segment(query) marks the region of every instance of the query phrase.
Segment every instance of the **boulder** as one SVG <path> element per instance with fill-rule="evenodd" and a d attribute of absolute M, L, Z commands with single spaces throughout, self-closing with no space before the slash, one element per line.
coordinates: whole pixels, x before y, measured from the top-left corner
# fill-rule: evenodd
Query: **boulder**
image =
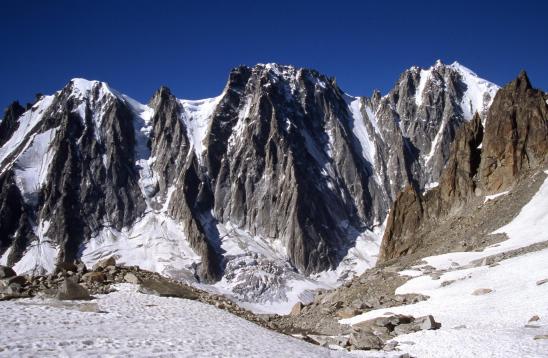
<path fill-rule="evenodd" d="M 139 284 L 140 282 L 140 280 L 135 274 L 131 273 L 127 273 L 124 277 L 124 281 L 128 283 L 135 284 Z"/>
<path fill-rule="evenodd" d="M 154 294 L 163 297 L 174 297 L 195 300 L 199 297 L 192 289 L 181 284 L 171 282 L 165 279 L 161 278 L 142 279 L 141 286 L 139 292 L 147 294 Z"/>
<path fill-rule="evenodd" d="M 416 324 L 419 326 L 420 330 L 436 330 L 440 328 L 441 328 L 441 323 L 436 322 L 431 314 L 426 316 L 420 317 L 419 318 L 415 318 L 414 324 Z"/>
<path fill-rule="evenodd" d="M 16 272 L 11 268 L 6 266 L 1 266 L 0 264 L 0 279 L 10 278 L 11 277 L 16 276 Z"/>
<path fill-rule="evenodd" d="M 88 300 L 92 299 L 87 289 L 77 283 L 74 279 L 70 278 L 65 278 L 61 285 L 60 285 L 58 289 L 55 297 L 59 300 Z"/>
<path fill-rule="evenodd" d="M 531 317 L 528 322 L 533 322 L 541 320 L 539 319 L 541 318 L 537 315 L 535 315 Z"/>
<path fill-rule="evenodd" d="M 116 261 L 113 255 L 110 257 L 99 261 L 94 265 L 93 266 L 93 271 L 97 271 L 100 269 L 104 269 L 108 267 L 109 266 L 114 266 L 116 265 Z"/>
<path fill-rule="evenodd" d="M 344 319 L 353 317 L 362 313 L 362 311 L 354 308 L 347 307 L 340 310 L 336 312 L 337 317 Z"/>
<path fill-rule="evenodd" d="M 16 283 L 22 286 L 26 285 L 27 283 L 27 279 L 23 276 L 14 276 L 5 280 L 5 281 L 8 287 L 11 284 Z"/>
<path fill-rule="evenodd" d="M 473 295 L 479 296 L 477 295 L 483 295 L 488 294 L 492 292 L 492 289 L 486 288 L 479 288 L 472 292 L 472 296 Z"/>
<path fill-rule="evenodd" d="M 87 273 L 82 276 L 82 280 L 89 283 L 100 283 L 105 281 L 105 275 L 101 272 L 92 271 Z"/>
<path fill-rule="evenodd" d="M 360 331 L 355 331 L 350 334 L 349 343 L 352 349 L 365 350 L 378 350 L 383 348 L 384 342 L 378 337 L 372 333 L 364 330 L 358 330 Z"/>
<path fill-rule="evenodd" d="M 305 306 L 301 303 L 303 302 L 297 302 L 292 308 L 290 314 L 292 316 L 298 316 L 302 312 L 302 308 Z"/>

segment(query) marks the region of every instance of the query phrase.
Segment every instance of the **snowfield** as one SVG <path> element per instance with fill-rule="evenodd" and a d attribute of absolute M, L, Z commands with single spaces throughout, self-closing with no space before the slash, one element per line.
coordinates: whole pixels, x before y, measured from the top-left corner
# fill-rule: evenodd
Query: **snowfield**
<path fill-rule="evenodd" d="M 348 352 L 333 351 L 287 336 L 270 331 L 217 308 L 196 301 L 147 295 L 136 292 L 136 286 L 129 284 L 117 285 L 118 292 L 102 295 L 90 302 L 78 301 L 63 303 L 34 298 L 21 300 L 0 302 L 0 319 L 2 330 L 0 337 L 0 357 L 48 356 L 53 357 L 131 357 L 322 357 L 348 357 Z"/>
<path fill-rule="evenodd" d="M 417 357 L 548 357 L 548 283 L 536 284 L 548 278 L 548 248 L 539 247 L 528 253 L 524 250 L 520 255 L 501 261 L 497 264 L 487 266 L 482 260 L 490 256 L 525 248 L 531 245 L 548 242 L 548 179 L 545 180 L 539 190 L 530 201 L 511 222 L 495 231 L 495 233 L 506 233 L 509 239 L 500 243 L 492 245 L 480 252 L 456 252 L 425 258 L 426 265 L 421 265 L 399 273 L 413 278 L 397 289 L 396 294 L 417 293 L 428 295 L 429 299 L 416 304 L 375 310 L 339 322 L 353 324 L 388 314 L 408 314 L 416 317 L 430 314 L 443 325 L 440 330 L 419 332 L 396 337 L 401 349 Z M 428 266 L 445 271 L 438 279 L 428 275 Z M 538 316 L 538 320 L 528 321 L 534 316 Z M 484 294 L 475 290 L 486 289 Z"/>

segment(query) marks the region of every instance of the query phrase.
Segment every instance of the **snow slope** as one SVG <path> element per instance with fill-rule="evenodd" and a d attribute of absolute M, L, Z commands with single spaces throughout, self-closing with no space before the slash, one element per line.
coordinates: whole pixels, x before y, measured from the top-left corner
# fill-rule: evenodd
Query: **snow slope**
<path fill-rule="evenodd" d="M 128 284 L 117 285 L 118 292 L 100 296 L 91 302 L 59 302 L 37 299 L 30 299 L 0 302 L 0 321 L 5 328 L 0 336 L 0 357 L 26 357 L 30 356 L 51 357 L 103 357 L 107 356 L 160 357 L 342 357 L 349 356 L 347 352 L 333 351 L 270 331 L 215 307 L 194 301 L 141 294 L 136 292 L 136 286 Z"/>
<path fill-rule="evenodd" d="M 402 349 L 417 357 L 475 357 L 480 356 L 503 357 L 545 357 L 548 350 L 548 339 L 533 339 L 537 335 L 548 335 L 548 284 L 536 285 L 537 281 L 548 279 L 548 249 L 541 249 L 505 260 L 496 265 L 476 264 L 486 257 L 526 247 L 536 243 L 548 242 L 548 233 L 545 229 L 548 225 L 548 178 L 530 201 L 510 223 L 498 229 L 494 233 L 506 233 L 510 239 L 491 246 L 480 252 L 455 252 L 423 259 L 427 263 L 399 273 L 413 278 L 397 289 L 396 294 L 417 293 L 428 295 L 429 299 L 416 304 L 376 310 L 341 321 L 341 323 L 353 324 L 387 314 L 410 314 L 416 316 L 431 314 L 443 325 L 438 331 L 425 331 L 397 337 Z M 427 274 L 427 265 L 445 271 L 438 280 Z M 474 290 L 485 288 L 493 291 L 484 295 L 473 295 Z M 533 315 L 538 315 L 541 320 L 530 323 L 531 327 L 524 327 Z"/>

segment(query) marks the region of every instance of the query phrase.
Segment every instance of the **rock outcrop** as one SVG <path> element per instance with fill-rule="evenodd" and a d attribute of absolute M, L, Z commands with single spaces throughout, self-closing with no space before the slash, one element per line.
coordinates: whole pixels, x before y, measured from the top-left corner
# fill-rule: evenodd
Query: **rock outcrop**
<path fill-rule="evenodd" d="M 546 101 L 546 95 L 541 91 L 532 87 L 526 73 L 522 71 L 517 78 L 499 92 L 490 110 L 490 119 L 486 124 L 486 129 L 480 173 L 482 186 L 488 194 L 505 190 L 511 186 L 516 179 L 523 171 L 534 168 L 545 161 L 548 153 L 548 105 Z"/>
<path fill-rule="evenodd" d="M 493 193 L 506 189 L 515 184 L 519 177 L 530 170 L 537 169 L 545 162 L 548 151 L 548 105 L 545 94 L 532 88 L 526 74 L 522 72 L 517 78 L 498 92 L 487 114 L 484 129 L 479 114 L 475 115 L 474 119 L 460 128 L 452 145 L 449 157 L 440 178 L 439 186 L 422 194 L 411 186 L 397 196 L 390 212 L 380 251 L 379 263 L 415 252 L 419 248 L 425 245 L 430 234 L 428 228 L 445 218 L 455 216 L 468 205 L 476 195 Z"/>

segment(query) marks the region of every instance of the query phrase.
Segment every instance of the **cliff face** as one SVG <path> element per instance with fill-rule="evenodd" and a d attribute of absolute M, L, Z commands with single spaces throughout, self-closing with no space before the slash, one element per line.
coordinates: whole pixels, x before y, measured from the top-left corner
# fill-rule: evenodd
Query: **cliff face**
<path fill-rule="evenodd" d="M 526 74 L 522 72 L 517 78 L 498 92 L 487 114 L 484 131 L 479 114 L 473 120 L 460 128 L 451 147 L 450 155 L 440 177 L 439 186 L 421 195 L 416 190 L 409 188 L 398 196 L 391 209 L 381 247 L 379 263 L 408 254 L 424 245 L 425 228 L 445 218 L 456 215 L 471 202 L 475 195 L 495 193 L 509 188 L 526 172 L 537 169 L 545 163 L 548 150 L 547 144 L 548 108 L 545 94 L 538 90 L 532 88 Z"/>
<path fill-rule="evenodd" d="M 482 186 L 488 193 L 492 193 L 504 190 L 511 186 L 514 181 L 522 171 L 534 168 L 545 161 L 548 150 L 548 106 L 545 99 L 546 95 L 541 91 L 533 88 L 525 72 L 521 72 L 517 78 L 500 91 L 490 111 L 491 120 L 486 123 L 486 132 L 480 173 Z"/>
<path fill-rule="evenodd" d="M 401 231 L 396 222 L 403 219 L 412 228 L 425 212 L 418 192 L 438 181 L 454 181 L 442 200 L 449 201 L 465 195 L 462 183 L 475 175 L 476 163 L 466 167 L 459 157 L 476 157 L 477 137 L 457 139 L 462 152 L 452 160 L 448 154 L 457 129 L 465 125 L 475 134 L 498 88 L 457 63 L 447 65 L 438 62 L 427 70 L 413 67 L 402 74 L 391 92 L 383 97 L 377 91 L 370 97 L 353 97 L 343 92 L 332 79 L 312 70 L 272 64 L 233 68 L 220 96 L 202 100 L 180 100 L 162 86 L 146 106 L 100 82 L 74 79 L 53 96 L 43 96 L 26 112 L 14 103 L 0 124 L 0 179 L 3 183 L 0 195 L 0 260 L 23 271 L 52 271 L 56 265 L 81 260 L 92 262 L 107 255 L 117 255 L 120 261 L 173 275 L 194 276 L 201 281 L 216 281 L 246 269 L 238 260 L 259 264 L 257 271 L 307 275 L 338 268 L 344 260 L 363 260 L 377 252 L 355 254 L 356 244 L 384 221 L 387 211 L 399 191 L 408 185 L 415 187 L 396 199 L 407 204 L 392 225 L 394 234 Z M 440 170 L 448 159 L 454 168 L 452 178 L 440 179 Z M 259 289 L 265 274 L 236 279 L 240 282 L 251 282 Z"/>

